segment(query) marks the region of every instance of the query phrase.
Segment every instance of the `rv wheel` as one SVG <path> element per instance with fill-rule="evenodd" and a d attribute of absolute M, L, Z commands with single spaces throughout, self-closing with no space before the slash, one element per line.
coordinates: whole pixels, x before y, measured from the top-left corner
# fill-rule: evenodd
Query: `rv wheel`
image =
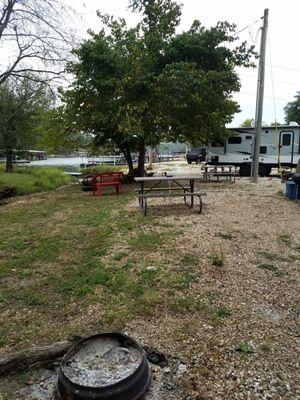
<path fill-rule="evenodd" d="M 242 164 L 240 167 L 239 171 L 239 175 L 242 176 L 246 177 L 250 176 L 251 170 L 251 166 L 248 164 Z"/>
<path fill-rule="evenodd" d="M 270 167 L 266 167 L 266 176 L 269 176 L 271 174 L 272 168 Z"/>
<path fill-rule="evenodd" d="M 259 165 L 259 176 L 261 177 L 265 177 L 267 174 L 267 169 L 265 165 Z"/>

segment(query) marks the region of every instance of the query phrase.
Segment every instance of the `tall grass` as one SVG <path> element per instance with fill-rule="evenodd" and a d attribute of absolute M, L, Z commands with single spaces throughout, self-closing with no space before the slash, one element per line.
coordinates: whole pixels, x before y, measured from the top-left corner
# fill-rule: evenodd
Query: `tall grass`
<path fill-rule="evenodd" d="M 82 169 L 81 168 L 81 172 L 87 175 L 91 175 L 100 173 L 113 172 L 123 171 L 124 173 L 127 172 L 127 167 L 123 165 L 119 166 L 109 165 L 104 164 L 100 165 L 96 165 Z"/>
<path fill-rule="evenodd" d="M 5 187 L 14 187 L 16 190 L 16 194 L 19 195 L 27 194 L 36 192 L 52 190 L 58 187 L 66 184 L 71 182 L 71 177 L 58 168 L 48 167 L 16 167 L 13 173 L 5 173 L 2 166 L 0 172 L 0 191 Z"/>

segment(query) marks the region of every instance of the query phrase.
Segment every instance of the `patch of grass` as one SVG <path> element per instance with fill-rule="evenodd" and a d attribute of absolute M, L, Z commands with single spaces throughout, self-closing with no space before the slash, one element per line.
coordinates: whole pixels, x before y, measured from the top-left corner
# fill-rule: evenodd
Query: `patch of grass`
<path fill-rule="evenodd" d="M 61 293 L 66 293 L 70 292 L 74 294 L 79 297 L 82 297 L 91 292 L 93 286 L 99 285 L 103 285 L 110 281 L 111 277 L 111 273 L 107 268 L 100 264 L 98 266 L 90 264 L 88 264 L 76 268 L 69 271 L 68 275 L 63 279 L 56 284 L 57 290 Z"/>
<path fill-rule="evenodd" d="M 194 333 L 194 326 L 193 322 L 184 322 L 179 328 L 179 333 L 183 334 L 184 335 L 189 335 Z"/>
<path fill-rule="evenodd" d="M 117 253 L 113 256 L 114 261 L 115 260 L 118 261 L 120 261 L 125 258 L 128 254 L 127 252 L 119 252 Z"/>
<path fill-rule="evenodd" d="M 70 183 L 72 179 L 69 175 L 65 174 L 60 169 L 51 167 L 30 167 L 22 168 L 18 167 L 20 168 L 15 168 L 15 172 L 11 173 L 7 173 L 3 172 L 0 173 L 0 191 L 4 186 L 15 187 L 17 195 L 22 195 L 36 192 L 52 190 L 60 186 Z"/>
<path fill-rule="evenodd" d="M 225 257 L 223 253 L 213 253 L 211 256 L 212 264 L 217 267 L 223 267 L 225 262 Z"/>
<path fill-rule="evenodd" d="M 291 243 L 291 235 L 289 234 L 283 233 L 278 236 L 278 241 L 285 244 L 290 245 Z"/>
<path fill-rule="evenodd" d="M 37 291 L 35 286 L 33 286 L 33 287 L 20 290 L 20 291 L 14 294 L 14 298 L 26 306 L 37 306 L 42 304 L 43 303 L 43 299 L 40 293 L 38 292 Z"/>
<path fill-rule="evenodd" d="M 148 232 L 141 232 L 136 235 L 128 240 L 128 242 L 134 250 L 135 251 L 149 251 L 154 250 L 162 244 L 164 240 L 163 235 L 159 233 L 152 231 Z"/>
<path fill-rule="evenodd" d="M 81 191 L 79 185 L 70 185 L 59 191 L 45 193 L 34 197 L 34 201 L 26 198 L 12 207 L 2 207 L 0 214 L 0 290 L 1 294 L 0 307 L 3 345 L 25 347 L 31 339 L 34 343 L 52 341 L 74 334 L 85 334 L 99 328 L 99 323 L 109 329 L 108 313 L 112 308 L 124 320 L 137 313 L 135 305 L 141 297 L 145 296 L 145 310 L 151 302 L 146 294 L 151 287 L 138 281 L 137 275 L 130 270 L 135 266 L 135 258 L 127 259 L 124 254 L 116 254 L 116 261 L 111 250 L 122 241 L 126 244 L 128 232 L 126 227 L 117 226 L 116 222 L 124 216 L 132 221 L 133 226 L 137 226 L 141 218 L 138 213 L 129 216 L 124 209 L 124 205 L 132 198 L 132 194 L 126 194 L 126 186 L 121 196 L 104 196 L 101 200 Z M 99 311 L 98 320 L 94 313 L 88 313 L 89 307 Z M 2 312 L 11 308 L 13 316 Z M 109 251 L 113 256 L 103 259 Z"/>
<path fill-rule="evenodd" d="M 283 274 L 282 270 L 281 272 L 275 265 L 272 264 L 262 263 L 257 265 L 258 268 L 266 270 L 273 272 L 276 276 L 282 276 Z"/>
<path fill-rule="evenodd" d="M 242 341 L 236 346 L 235 350 L 243 354 L 248 354 L 253 353 L 253 348 L 250 343 L 249 343 L 246 341 Z"/>
<path fill-rule="evenodd" d="M 102 164 L 104 165 L 97 165 L 82 169 L 79 171 L 87 175 L 91 175 L 96 174 L 110 172 L 116 172 L 124 170 L 124 167 L 119 166 L 115 165 L 117 166 Z"/>
<path fill-rule="evenodd" d="M 227 317 L 231 315 L 231 311 L 229 309 L 225 307 L 222 307 L 216 310 L 216 312 L 217 316 L 221 318 Z"/>
<path fill-rule="evenodd" d="M 198 275 L 199 273 L 193 269 L 192 271 L 188 270 L 186 266 L 185 268 L 180 270 L 180 272 L 171 274 L 171 276 L 169 273 L 164 275 L 162 279 L 164 283 L 168 286 L 168 288 L 176 290 L 183 290 L 189 288 L 192 283 L 195 283 L 199 281 L 199 277 Z"/>
<path fill-rule="evenodd" d="M 139 275 L 139 282 L 147 286 L 154 286 L 158 278 L 159 272 L 158 270 L 147 269 L 147 267 L 143 267 L 140 272 Z"/>
<path fill-rule="evenodd" d="M 185 253 L 181 258 L 181 265 L 185 267 L 190 267 L 197 266 L 199 262 L 199 258 L 197 254 L 191 253 Z"/>
<path fill-rule="evenodd" d="M 206 301 L 201 298 L 192 296 L 183 296 L 179 297 L 174 301 L 169 304 L 170 308 L 174 311 L 180 313 L 190 312 L 197 311 L 201 311 L 207 314 L 212 314 L 212 310 L 210 306 L 208 305 Z"/>
<path fill-rule="evenodd" d="M 123 267 L 125 270 L 129 270 L 130 269 L 133 267 L 134 263 L 132 260 L 128 260 L 124 263 Z"/>
<path fill-rule="evenodd" d="M 156 306 L 161 302 L 160 298 L 159 293 L 154 290 L 150 289 L 146 289 L 141 295 L 135 303 L 134 308 L 136 313 L 140 315 L 152 315 L 155 306 Z"/>
<path fill-rule="evenodd" d="M 135 227 L 135 220 L 134 222 L 131 218 L 123 216 L 123 217 L 118 220 L 117 223 L 118 228 L 124 231 L 133 231 Z"/>
<path fill-rule="evenodd" d="M 234 238 L 232 234 L 228 232 L 220 232 L 216 234 L 218 235 L 217 236 L 221 237 L 222 239 L 231 240 Z"/>
<path fill-rule="evenodd" d="M 256 254 L 259 255 L 261 257 L 265 258 L 267 260 L 272 261 L 281 259 L 282 258 L 278 255 L 274 253 L 264 251 L 260 251 Z"/>

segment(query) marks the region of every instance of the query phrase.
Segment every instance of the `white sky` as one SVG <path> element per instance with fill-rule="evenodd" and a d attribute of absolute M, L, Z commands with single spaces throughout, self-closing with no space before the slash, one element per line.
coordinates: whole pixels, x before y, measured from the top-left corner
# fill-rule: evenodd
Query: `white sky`
<path fill-rule="evenodd" d="M 237 24 L 237 30 L 244 28 L 263 16 L 264 8 L 269 8 L 269 24 L 266 63 L 266 81 L 263 120 L 269 123 L 275 120 L 271 73 L 273 71 L 276 113 L 278 122 L 284 122 L 283 108 L 287 102 L 293 100 L 296 91 L 300 90 L 300 53 L 299 49 L 300 17 L 300 0 L 287 0 L 283 1 L 273 0 L 254 0 L 250 1 L 236 0 L 211 0 L 207 1 L 199 0 L 180 0 L 183 5 L 180 30 L 187 30 L 194 19 L 199 19 L 202 24 L 207 27 L 213 26 L 219 21 L 226 21 Z M 123 17 L 127 20 L 129 25 L 135 24 L 139 19 L 138 15 L 131 13 L 128 9 L 128 0 L 63 0 L 74 8 L 77 12 L 82 14 L 82 20 L 73 27 L 81 37 L 86 37 L 86 28 L 91 28 L 96 32 L 99 28 L 99 21 L 96 15 L 96 10 L 111 14 L 117 17 Z M 249 69 L 240 69 L 239 72 L 242 84 L 241 92 L 234 96 L 239 103 L 242 111 L 236 115 L 231 125 L 236 127 L 247 118 L 254 118 L 257 70 Z M 260 35 L 257 34 L 261 21 L 244 30 L 239 36 L 241 40 L 246 40 L 255 45 L 259 51 Z"/>

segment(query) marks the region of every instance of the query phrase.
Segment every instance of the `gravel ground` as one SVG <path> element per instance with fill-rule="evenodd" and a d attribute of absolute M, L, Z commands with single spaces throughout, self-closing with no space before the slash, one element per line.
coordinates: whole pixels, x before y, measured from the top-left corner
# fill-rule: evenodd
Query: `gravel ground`
<path fill-rule="evenodd" d="M 197 269 L 199 280 L 190 284 L 185 296 L 201 296 L 209 294 L 213 299 L 213 304 L 225 310 L 228 315 L 219 322 L 209 322 L 203 311 L 178 315 L 162 310 L 154 318 L 132 321 L 126 328 L 135 338 L 170 354 L 177 354 L 184 358 L 187 370 L 181 382 L 185 395 L 176 398 L 193 400 L 244 399 L 300 399 L 299 371 L 299 288 L 300 244 L 300 205 L 286 199 L 282 194 L 283 186 L 278 179 L 265 179 L 254 185 L 247 179 L 239 179 L 235 185 L 198 184 L 198 189 L 207 188 L 206 204 L 202 215 L 193 214 L 176 199 L 161 200 L 156 198 L 150 201 L 149 214 L 160 219 L 160 223 L 174 223 L 181 228 L 174 254 L 190 251 L 199 258 Z M 221 266 L 213 266 L 211 254 L 218 255 L 225 263 Z M 137 207 L 136 202 L 129 207 Z"/>

